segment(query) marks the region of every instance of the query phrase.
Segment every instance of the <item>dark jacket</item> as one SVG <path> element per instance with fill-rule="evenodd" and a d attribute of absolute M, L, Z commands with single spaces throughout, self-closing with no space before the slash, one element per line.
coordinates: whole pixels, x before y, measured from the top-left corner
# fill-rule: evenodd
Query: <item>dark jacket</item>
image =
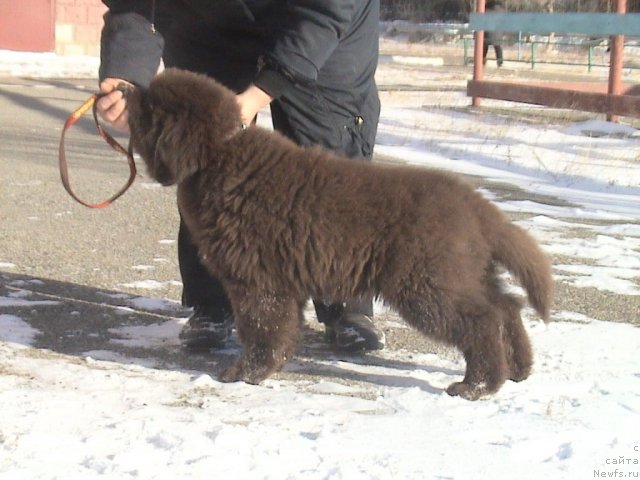
<path fill-rule="evenodd" d="M 251 80 L 275 97 L 281 96 L 295 82 L 312 82 L 351 91 L 355 97 L 363 93 L 377 66 L 379 0 L 154 0 L 102 0 L 110 9 L 106 15 L 102 38 L 100 78 L 113 77 L 124 78 L 137 84 L 146 85 L 156 71 L 162 54 L 173 64 L 171 56 L 190 54 L 179 49 L 185 37 L 214 45 L 215 51 L 252 64 Z"/>
<path fill-rule="evenodd" d="M 502 31 L 485 31 L 484 38 L 484 45 L 501 45 L 504 35 Z M 487 2 L 487 13 L 500 13 L 504 12 L 504 9 L 500 3 L 493 2 Z"/>

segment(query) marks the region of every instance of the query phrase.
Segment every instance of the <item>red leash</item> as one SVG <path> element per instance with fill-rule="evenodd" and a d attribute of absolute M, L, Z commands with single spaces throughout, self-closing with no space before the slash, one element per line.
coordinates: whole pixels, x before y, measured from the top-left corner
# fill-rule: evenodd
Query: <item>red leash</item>
<path fill-rule="evenodd" d="M 108 206 L 125 193 L 134 181 L 137 174 L 131 143 L 128 150 L 123 147 L 100 125 L 97 115 L 97 100 L 105 94 L 94 94 L 69 116 L 63 127 L 59 147 L 59 166 L 62 183 L 69 195 L 79 203 L 90 208 L 104 208 Z M 127 157 L 130 173 L 128 180 L 120 190 L 107 200 L 97 203 L 88 203 L 79 198 L 73 191 L 70 185 L 68 167 L 64 144 L 66 131 L 72 126 L 91 108 L 98 133 L 112 148 Z M 118 88 L 126 95 L 127 86 L 119 84 Z"/>

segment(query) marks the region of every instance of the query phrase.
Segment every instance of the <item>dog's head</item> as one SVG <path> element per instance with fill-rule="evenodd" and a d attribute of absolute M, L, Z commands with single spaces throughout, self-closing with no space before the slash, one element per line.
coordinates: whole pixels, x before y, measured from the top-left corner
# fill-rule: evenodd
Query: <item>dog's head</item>
<path fill-rule="evenodd" d="M 145 162 L 150 176 L 163 185 L 172 185 L 183 181 L 205 166 L 217 147 L 230 138 L 241 125 L 240 112 L 235 95 L 229 90 L 206 76 L 176 69 L 167 69 L 153 80 L 148 89 L 136 87 L 128 97 L 129 125 L 133 147 L 141 156 Z"/>

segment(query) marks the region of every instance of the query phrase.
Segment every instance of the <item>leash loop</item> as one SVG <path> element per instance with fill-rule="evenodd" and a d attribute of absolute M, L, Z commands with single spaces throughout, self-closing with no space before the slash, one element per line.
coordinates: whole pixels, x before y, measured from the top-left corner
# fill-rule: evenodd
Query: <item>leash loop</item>
<path fill-rule="evenodd" d="M 98 119 L 97 112 L 97 100 L 106 94 L 99 93 L 91 96 L 67 118 L 62 130 L 59 147 L 59 167 L 62 184 L 69 195 L 79 203 L 89 208 L 97 209 L 104 208 L 108 206 L 125 193 L 134 181 L 137 173 L 131 143 L 127 150 L 119 143 L 103 128 Z M 83 200 L 74 193 L 70 185 L 68 165 L 65 149 L 65 137 L 67 130 L 77 122 L 83 115 L 87 113 L 91 108 L 96 128 L 99 134 L 113 149 L 127 157 L 129 169 L 129 177 L 124 186 L 108 199 L 104 201 L 96 203 L 90 203 Z M 121 84 L 116 88 L 122 91 L 125 97 L 130 87 L 125 84 Z"/>

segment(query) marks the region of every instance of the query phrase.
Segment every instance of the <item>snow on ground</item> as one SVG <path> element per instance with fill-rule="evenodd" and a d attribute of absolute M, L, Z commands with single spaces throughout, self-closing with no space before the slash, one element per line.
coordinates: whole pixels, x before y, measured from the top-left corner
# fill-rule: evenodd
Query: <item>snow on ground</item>
<path fill-rule="evenodd" d="M 461 376 L 465 366 L 458 358 L 390 350 L 381 355 L 389 364 L 368 365 L 335 360 L 323 361 L 336 377 L 348 373 L 364 380 L 352 387 L 329 377 L 298 381 L 266 380 L 263 385 L 221 384 L 207 373 L 157 368 L 146 359 L 125 358 L 106 352 L 89 352 L 82 358 L 25 348 L 38 333 L 14 315 L 0 315 L 2 327 L 0 394 L 0 478 L 193 478 L 228 477 L 278 479 L 310 478 L 397 479 L 594 478 L 594 472 L 638 472 L 638 424 L 640 377 L 637 360 L 640 332 L 632 326 L 598 321 L 563 311 L 562 320 L 546 326 L 536 321 L 526 321 L 536 352 L 536 369 L 531 378 L 521 384 L 507 383 L 495 397 L 474 403 L 447 396 L 442 389 Z M 172 320 L 143 328 L 121 328 L 130 345 L 159 350 L 175 340 L 181 323 Z M 305 367 L 295 360 L 286 370 Z"/>
<path fill-rule="evenodd" d="M 20 52 L 8 50 L 0 50 L 0 76 L 17 76 L 35 78 L 94 78 L 99 67 L 99 58 L 91 56 L 75 56 L 63 57 L 50 52 L 44 53 Z"/>
<path fill-rule="evenodd" d="M 558 128 L 557 124 L 544 127 L 536 124 L 527 125 L 509 118 L 492 116 L 481 117 L 467 113 L 453 113 L 447 109 L 430 109 L 402 105 L 384 108 L 376 148 L 377 153 L 398 157 L 409 163 L 432 166 L 513 184 L 537 194 L 554 196 L 577 204 L 575 208 L 554 212 L 564 215 L 595 218 L 621 218 L 638 219 L 638 204 L 640 200 L 640 132 L 627 126 L 612 124 L 602 121 L 591 121 L 574 124 L 567 128 Z M 492 133 L 478 126 L 479 121 L 489 122 Z M 459 99 L 468 103 L 469 99 L 460 94 Z"/>
<path fill-rule="evenodd" d="M 456 353 L 433 354 L 386 350 L 377 356 L 383 361 L 299 358 L 287 365 L 286 372 L 306 371 L 308 361 L 329 374 L 290 380 L 269 379 L 260 386 L 218 383 L 208 372 L 161 367 L 154 362 L 154 351 L 179 348 L 176 337 L 184 319 L 173 318 L 176 304 L 152 297 L 157 281 L 151 278 L 141 286 L 151 292 L 151 298 L 122 295 L 122 308 L 147 309 L 160 313 L 158 324 L 117 329 L 120 344 L 150 352 L 144 359 L 110 350 L 88 351 L 77 357 L 30 347 L 40 333 L 11 311 L 11 307 L 43 304 L 30 296 L 28 285 L 16 284 L 0 301 L 0 479 L 174 478 L 323 479 L 539 479 L 638 478 L 640 474 L 640 329 L 630 324 L 605 322 L 568 310 L 554 311 L 552 324 L 542 324 L 525 309 L 525 322 L 535 349 L 535 371 L 527 381 L 517 384 L 508 382 L 496 396 L 475 403 L 447 396 L 442 389 L 463 375 L 464 364 Z M 640 131 L 596 121 L 568 126 L 524 124 L 505 117 L 422 107 L 416 96 L 405 102 L 384 98 L 377 152 L 411 163 L 446 168 L 511 184 L 533 193 L 563 200 L 554 204 L 495 198 L 503 210 L 533 214 L 518 222 L 534 234 L 550 253 L 573 261 L 553 266 L 556 279 L 579 288 L 589 287 L 617 295 L 640 296 Z M 18 259 L 3 258 L 0 251 L 0 269 L 10 270 Z M 339 379 L 358 378 L 350 384 Z"/>

